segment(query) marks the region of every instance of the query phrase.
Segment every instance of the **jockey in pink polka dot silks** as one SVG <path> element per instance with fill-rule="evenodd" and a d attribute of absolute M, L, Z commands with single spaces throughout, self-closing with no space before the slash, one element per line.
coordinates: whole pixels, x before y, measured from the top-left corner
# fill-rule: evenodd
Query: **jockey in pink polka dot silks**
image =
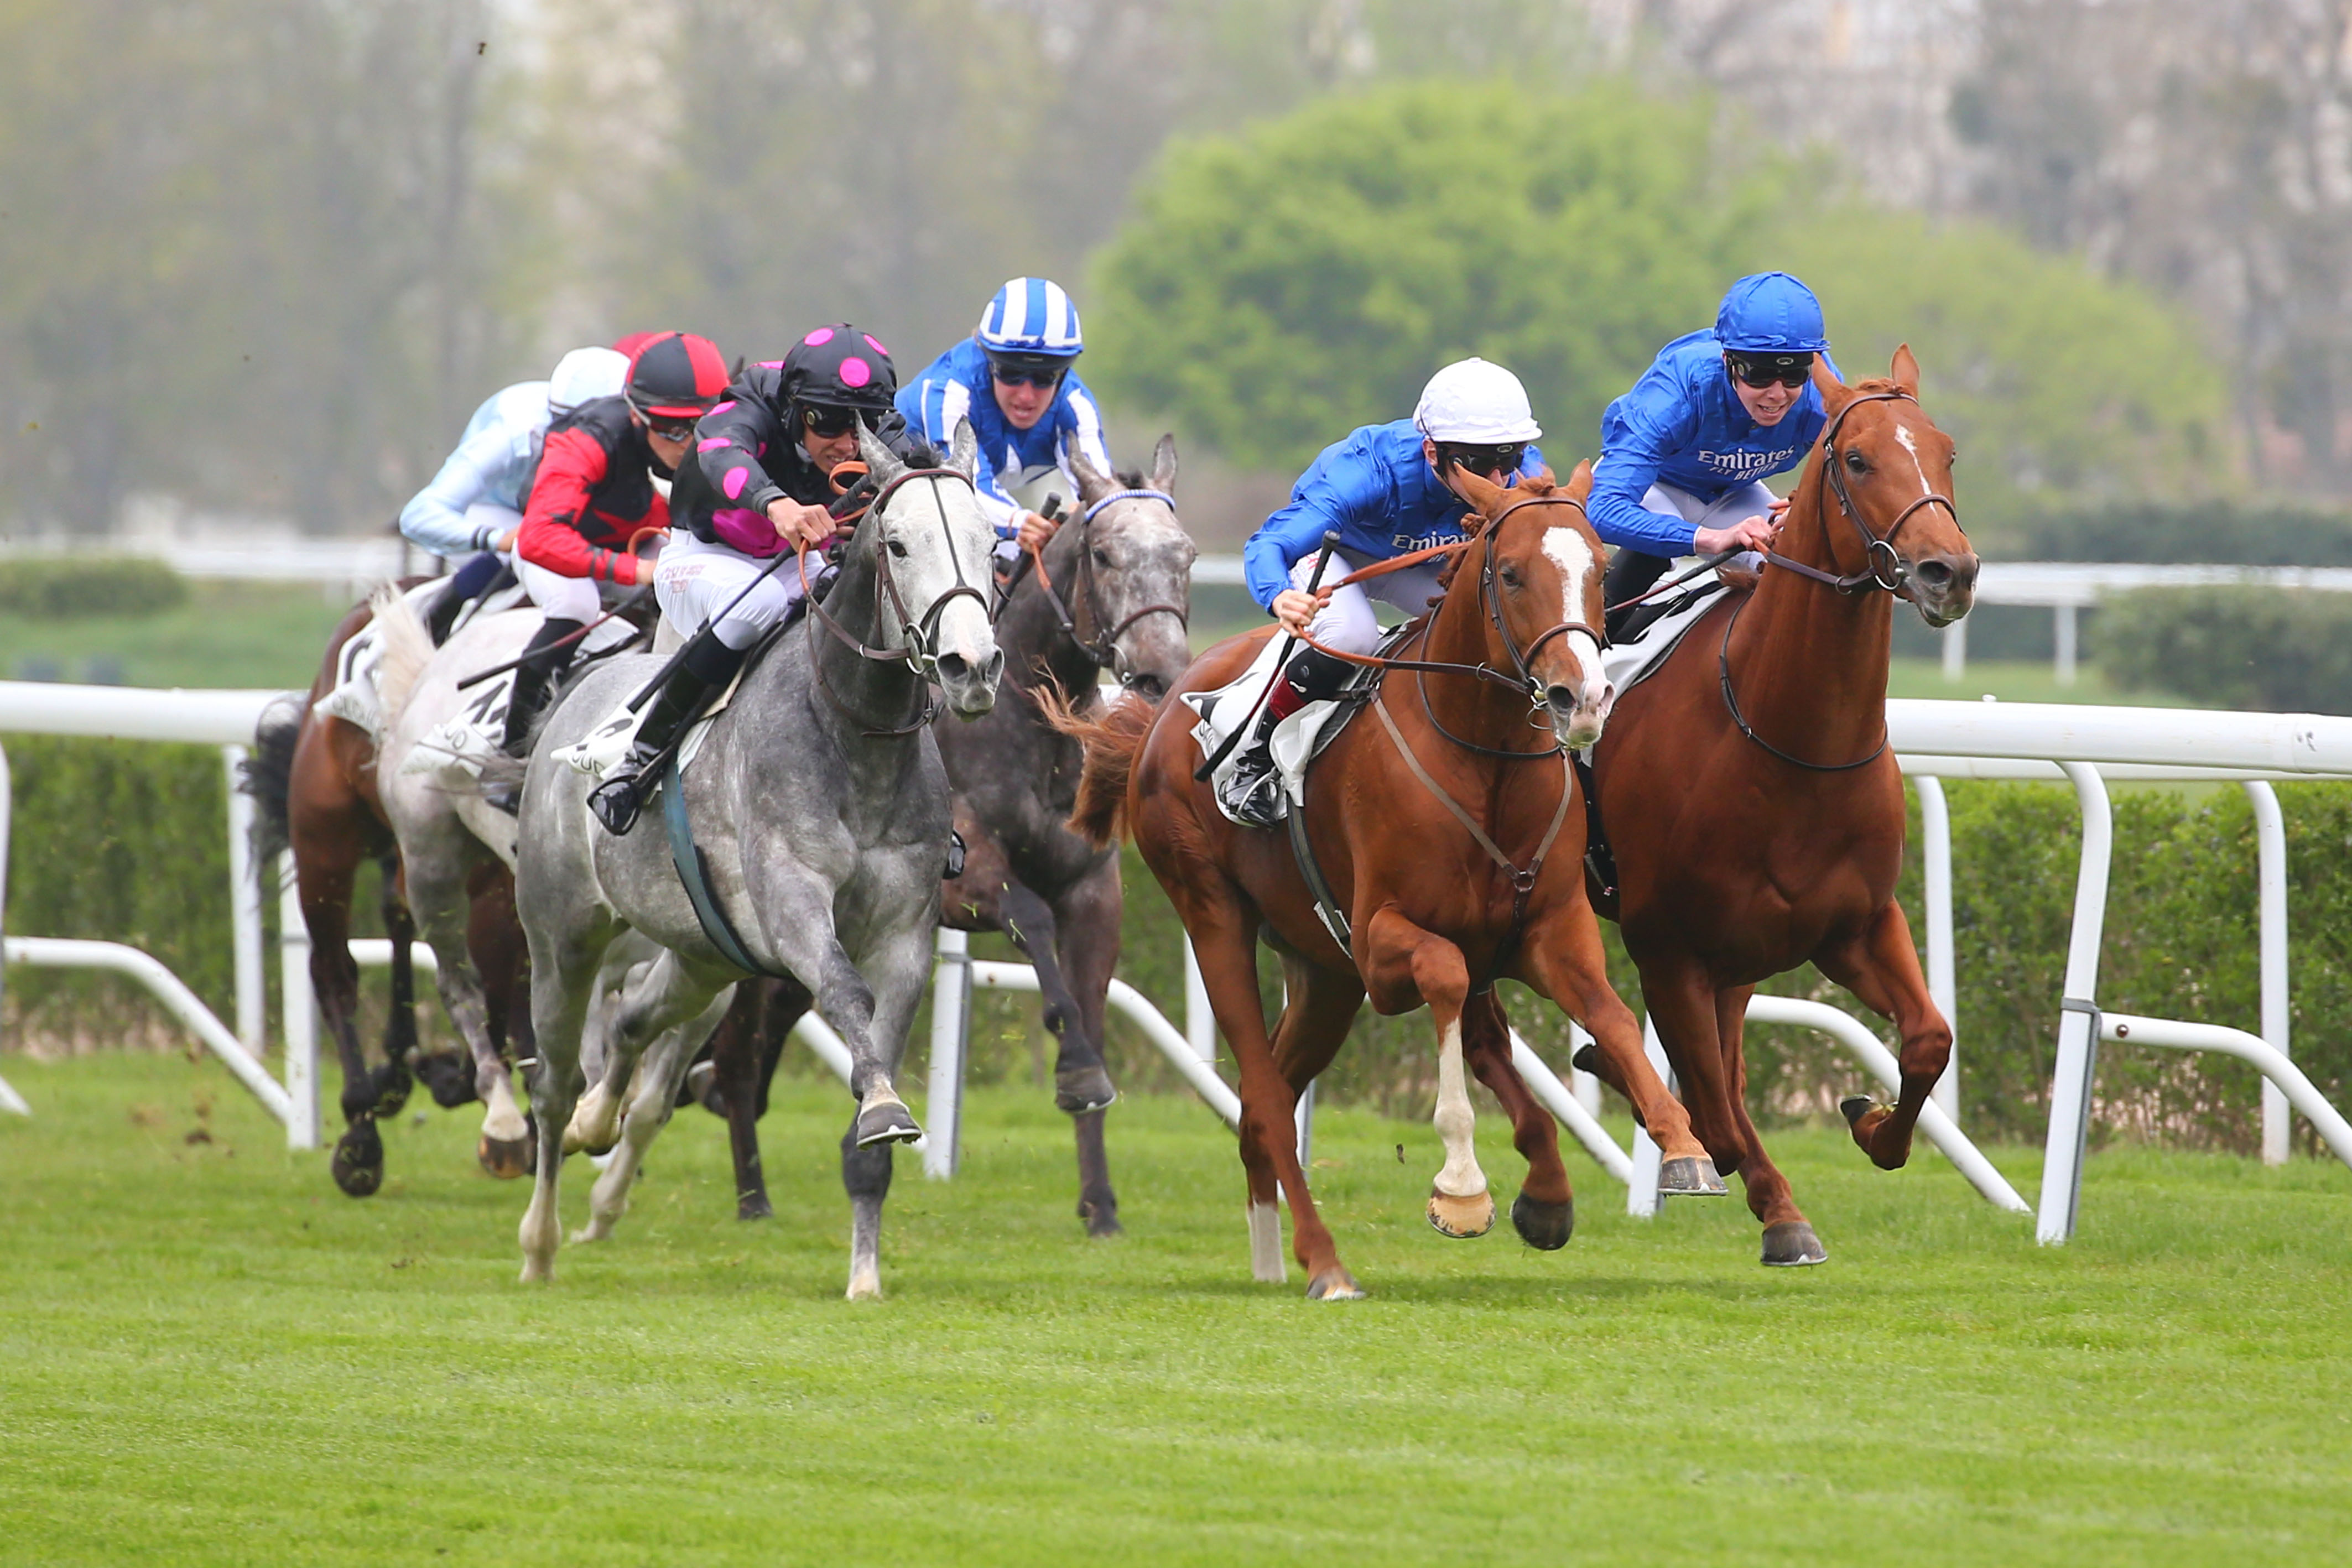
<path fill-rule="evenodd" d="M 665 618 L 691 640 L 646 711 L 629 754 L 612 768 L 589 800 L 608 831 L 626 833 L 642 808 L 640 775 L 739 672 L 750 650 L 790 612 L 826 568 L 820 553 L 835 538 L 833 471 L 857 457 L 860 423 L 901 456 L 912 457 L 916 444 L 892 405 L 898 382 L 889 352 L 877 338 L 845 322 L 810 330 L 782 361 L 755 364 L 739 375 L 697 426 L 691 451 L 679 465 L 669 500 L 670 531 L 655 571 L 655 588 Z M 803 559 L 765 570 L 789 549 Z"/>

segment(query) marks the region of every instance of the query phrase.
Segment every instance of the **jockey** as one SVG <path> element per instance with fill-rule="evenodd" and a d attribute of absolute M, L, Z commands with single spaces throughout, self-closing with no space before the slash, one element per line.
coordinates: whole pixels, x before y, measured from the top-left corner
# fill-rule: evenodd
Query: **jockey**
<path fill-rule="evenodd" d="M 697 421 L 716 401 L 728 382 L 725 361 L 709 339 L 665 331 L 636 349 L 621 394 L 586 402 L 551 425 L 515 545 L 516 570 L 527 592 L 547 616 L 518 664 L 507 719 L 505 748 L 518 758 L 551 682 L 572 662 L 579 634 L 600 612 L 599 581 L 632 586 L 641 580 L 645 564 L 628 548 L 635 535 L 668 528 L 667 504 L 654 484 L 655 476 L 668 477 L 688 454 Z"/>
<path fill-rule="evenodd" d="M 740 375 L 698 426 L 694 455 L 680 466 L 670 502 L 671 534 L 655 570 L 656 591 L 666 619 L 691 636 L 638 727 L 631 749 L 589 797 L 592 809 L 610 832 L 626 834 L 642 807 L 640 776 L 736 675 L 751 649 L 798 603 L 824 565 L 819 552 L 835 536 L 833 471 L 858 456 L 860 423 L 903 457 L 912 457 L 915 445 L 891 401 L 898 389 L 893 361 L 878 340 L 845 322 L 812 329 L 781 361 L 762 362 Z M 767 564 L 790 549 L 802 558 L 768 570 Z"/>
<path fill-rule="evenodd" d="M 950 450 L 958 420 L 969 420 L 978 441 L 977 496 L 1002 539 L 997 555 L 1008 564 L 1020 550 L 1042 549 L 1055 525 L 1015 498 L 1014 493 L 1059 470 L 1076 495 L 1076 482 L 1061 457 L 1063 439 L 1071 436 L 1097 472 L 1111 473 L 1098 405 L 1072 367 L 1084 348 L 1078 316 L 1066 291 L 1048 279 L 1019 277 L 1009 280 L 990 301 L 972 337 L 944 352 L 898 394 L 897 406 L 910 428 L 940 452 Z"/>
<path fill-rule="evenodd" d="M 1667 343 L 1635 385 L 1606 409 L 1588 511 L 1595 530 L 1615 553 L 1603 587 L 1607 602 L 1617 606 L 1650 589 L 1675 557 L 1768 548 L 1784 508 L 1760 480 L 1799 466 L 1826 424 L 1825 410 L 1810 377 L 1816 354 L 1833 374 L 1820 303 L 1809 287 L 1787 273 L 1769 272 L 1741 277 L 1726 293 L 1713 330 L 1696 331 Z"/>
<path fill-rule="evenodd" d="M 1546 472 L 1528 394 L 1512 371 L 1474 357 L 1447 366 L 1429 380 L 1412 419 L 1360 428 L 1323 452 L 1293 487 L 1290 503 L 1269 517 L 1244 547 L 1244 576 L 1250 591 L 1286 628 L 1341 652 L 1367 655 L 1381 633 L 1370 601 L 1375 598 L 1418 616 L 1442 592 L 1437 580 L 1444 563 L 1436 559 L 1355 584 L 1307 592 L 1327 532 L 1338 532 L 1336 569 L 1344 574 L 1378 561 L 1466 538 L 1465 502 L 1453 487 L 1455 467 L 1508 485 Z M 1242 820 L 1264 827 L 1281 821 L 1285 809 L 1269 751 L 1273 732 L 1281 720 L 1311 701 L 1337 696 L 1352 666 L 1308 647 L 1291 658 L 1266 699 L 1262 717 L 1237 762 L 1226 803 Z"/>
<path fill-rule="evenodd" d="M 457 445 L 431 482 L 407 503 L 399 516 L 399 531 L 410 541 L 445 559 L 472 556 L 450 579 L 426 618 L 435 643 L 443 641 L 458 609 L 486 590 L 501 567 L 496 549 L 520 525 L 548 423 L 590 400 L 619 393 L 627 370 L 626 357 L 610 349 L 588 346 L 565 354 L 548 381 L 516 383 L 485 400 L 469 420 Z"/>

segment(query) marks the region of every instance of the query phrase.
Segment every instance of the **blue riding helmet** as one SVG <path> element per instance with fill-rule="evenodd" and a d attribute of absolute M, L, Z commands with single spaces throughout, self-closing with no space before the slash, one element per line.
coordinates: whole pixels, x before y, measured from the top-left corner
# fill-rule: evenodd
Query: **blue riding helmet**
<path fill-rule="evenodd" d="M 1730 287 L 1719 308 L 1715 331 L 1722 348 L 1732 351 L 1784 354 L 1824 352 L 1829 347 L 1821 304 L 1811 289 L 1790 274 L 1775 271 L 1742 277 Z"/>
<path fill-rule="evenodd" d="M 973 336 L 992 361 L 1073 360 L 1084 350 L 1078 314 L 1065 289 L 1050 280 L 1034 277 L 1016 277 L 1006 282 L 989 301 Z"/>

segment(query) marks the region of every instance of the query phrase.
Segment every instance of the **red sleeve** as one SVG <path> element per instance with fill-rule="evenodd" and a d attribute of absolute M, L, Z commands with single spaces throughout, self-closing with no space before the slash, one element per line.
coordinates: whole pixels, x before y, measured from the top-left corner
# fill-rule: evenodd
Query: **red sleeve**
<path fill-rule="evenodd" d="M 548 436 L 515 546 L 518 558 L 567 577 L 601 579 L 631 585 L 638 581 L 638 559 L 625 552 L 591 547 L 578 528 L 596 485 L 605 477 L 609 455 L 591 434 L 577 427 L 556 432 Z"/>

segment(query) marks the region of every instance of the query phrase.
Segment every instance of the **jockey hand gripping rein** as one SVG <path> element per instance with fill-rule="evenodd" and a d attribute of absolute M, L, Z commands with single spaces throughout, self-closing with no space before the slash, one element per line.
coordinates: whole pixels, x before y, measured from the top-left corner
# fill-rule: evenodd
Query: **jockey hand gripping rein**
<path fill-rule="evenodd" d="M 1298 640 L 1296 633 L 1286 632 L 1283 645 L 1276 660 L 1274 674 L 1239 726 L 1230 732 L 1213 755 L 1207 758 L 1194 772 L 1195 782 L 1206 781 L 1252 728 L 1273 690 L 1275 682 L 1285 678 L 1285 670 L 1292 649 Z M 1339 538 L 1338 530 L 1329 530 L 1323 535 L 1322 549 L 1305 591 L 1311 595 L 1316 593 L 1334 556 Z"/>

